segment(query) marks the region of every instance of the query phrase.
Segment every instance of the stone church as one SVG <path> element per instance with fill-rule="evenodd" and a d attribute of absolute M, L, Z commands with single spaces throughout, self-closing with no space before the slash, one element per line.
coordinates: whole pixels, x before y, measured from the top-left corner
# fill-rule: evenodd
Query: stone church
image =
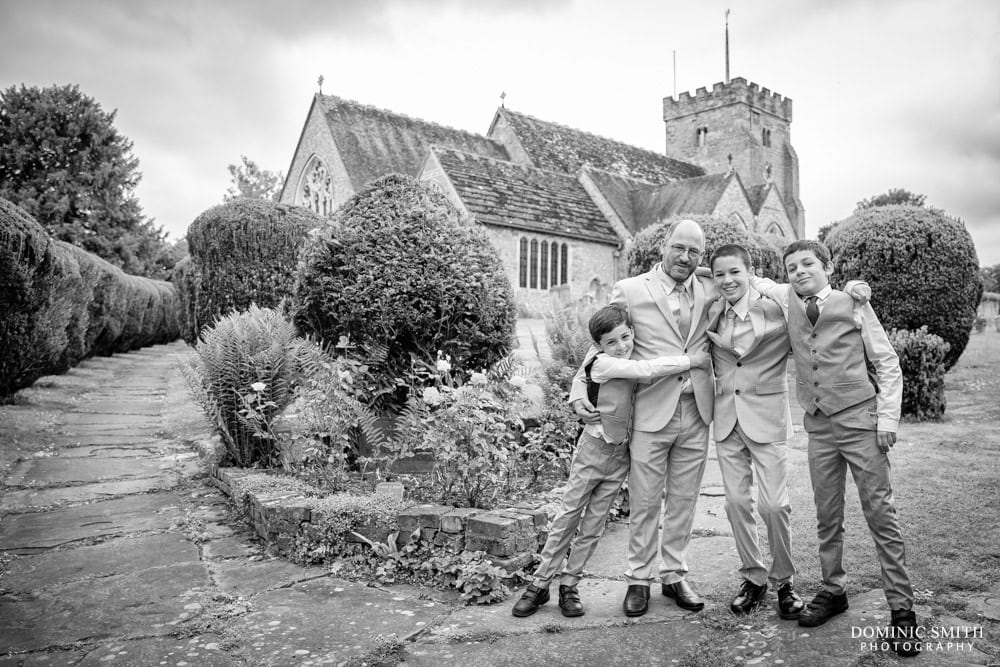
<path fill-rule="evenodd" d="M 484 135 L 467 132 L 321 93 L 314 96 L 279 199 L 328 216 L 370 181 L 390 173 L 402 173 L 437 184 L 459 210 L 484 227 L 504 262 L 522 313 L 544 313 L 557 304 L 600 292 L 624 276 L 624 251 L 635 233 L 654 223 L 678 215 L 707 214 L 729 219 L 749 230 L 788 240 L 803 236 L 804 214 L 799 195 L 797 156 L 791 144 L 792 101 L 740 78 L 663 100 L 666 151 L 662 154 L 500 107 Z"/>

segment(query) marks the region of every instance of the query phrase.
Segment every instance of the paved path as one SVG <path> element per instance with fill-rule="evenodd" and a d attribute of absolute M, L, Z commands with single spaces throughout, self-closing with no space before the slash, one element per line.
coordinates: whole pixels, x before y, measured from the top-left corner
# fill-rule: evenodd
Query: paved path
<path fill-rule="evenodd" d="M 581 587 L 587 615 L 565 620 L 552 602 L 528 620 L 510 616 L 512 600 L 488 607 L 461 607 L 439 592 L 401 586 L 384 589 L 338 579 L 328 569 L 302 567 L 265 556 L 261 544 L 229 513 L 226 500 L 209 484 L 192 444 L 207 437 L 207 426 L 188 398 L 177 366 L 191 351 L 179 343 L 88 361 L 64 376 L 40 380 L 30 400 L 61 407 L 56 424 L 41 429 L 52 447 L 12 466 L 0 499 L 0 665 L 336 665 L 362 655 L 374 662 L 379 639 L 394 635 L 403 641 L 406 665 L 536 665 L 675 664 L 689 652 L 703 659 L 724 650 L 718 661 L 687 664 L 853 665 L 860 654 L 850 628 L 885 623 L 886 605 L 879 590 L 852 598 L 850 611 L 811 634 L 767 610 L 752 626 L 735 622 L 718 604 L 699 615 L 686 614 L 657 594 L 646 617 L 627 621 L 621 613 L 621 571 L 628 527 L 611 523 Z M 725 518 L 718 468 L 712 460 L 705 480 L 692 549 L 696 586 L 717 601 L 731 594 L 737 560 Z M 978 664 L 966 654 L 923 656 L 909 664 Z M 719 625 L 729 630 L 722 645 L 706 645 Z"/>

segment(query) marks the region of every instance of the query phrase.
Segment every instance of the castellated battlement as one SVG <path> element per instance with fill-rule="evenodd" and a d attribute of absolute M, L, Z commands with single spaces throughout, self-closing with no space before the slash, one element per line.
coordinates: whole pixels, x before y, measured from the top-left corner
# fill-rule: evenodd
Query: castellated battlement
<path fill-rule="evenodd" d="M 754 83 L 748 83 L 745 78 L 735 77 L 728 84 L 721 82 L 715 83 L 710 92 L 704 87 L 699 87 L 693 96 L 688 92 L 680 93 L 678 100 L 667 96 L 663 101 L 664 121 L 711 109 L 741 103 L 745 103 L 755 109 L 763 111 L 779 117 L 788 122 L 792 121 L 792 100 L 784 97 Z"/>

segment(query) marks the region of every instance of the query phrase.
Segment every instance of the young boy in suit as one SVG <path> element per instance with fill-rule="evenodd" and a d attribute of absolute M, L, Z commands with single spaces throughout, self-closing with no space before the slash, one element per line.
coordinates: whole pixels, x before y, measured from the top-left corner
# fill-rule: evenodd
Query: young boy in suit
<path fill-rule="evenodd" d="M 779 616 L 783 619 L 798 619 L 804 604 L 793 588 L 794 569 L 791 554 L 790 505 L 787 487 L 787 456 L 788 402 L 786 373 L 790 345 L 787 327 L 781 308 L 749 286 L 753 271 L 749 254 L 744 247 L 732 244 L 719 247 L 713 254 L 709 264 L 720 299 L 710 306 L 708 313 L 716 387 L 713 422 L 717 454 L 726 496 L 726 510 L 740 558 L 743 581 L 729 608 L 737 616 L 751 612 L 766 600 L 769 581 L 777 592 Z M 769 569 L 764 566 L 759 543 L 751 486 L 755 477 L 758 485 L 758 512 L 764 520 L 772 562 Z"/>
<path fill-rule="evenodd" d="M 845 480 L 846 470 L 850 468 L 860 496 L 862 507 L 878 552 L 884 592 L 890 608 L 894 650 L 903 657 L 919 653 L 916 616 L 912 610 L 914 595 L 905 564 L 905 552 L 890 482 L 888 452 L 895 443 L 901 407 L 902 375 L 898 359 L 878 318 L 869 304 L 859 305 L 845 293 L 831 288 L 828 280 L 833 268 L 828 248 L 816 240 L 797 240 L 787 246 L 782 254 L 789 285 L 755 283 L 756 287 L 779 303 L 787 320 L 797 374 L 797 397 L 804 410 L 804 426 L 808 434 L 808 459 L 816 509 L 823 588 L 799 615 L 800 626 L 815 627 L 847 609 L 846 574 L 843 567 Z M 868 374 L 868 362 L 874 369 L 874 378 Z"/>
<path fill-rule="evenodd" d="M 587 425 L 579 437 L 566 489 L 559 512 L 553 520 L 534 578 L 512 610 L 513 616 L 528 617 L 549 600 L 549 585 L 561 569 L 559 605 L 563 615 L 569 617 L 582 616 L 584 612 L 577 587 L 585 565 L 604 531 L 607 515 L 629 471 L 629 440 L 635 383 L 710 366 L 710 355 L 703 349 L 689 355 L 663 356 L 649 360 L 630 360 L 634 345 L 632 324 L 625 309 L 619 306 L 610 305 L 597 310 L 588 323 L 589 332 L 599 352 L 587 366 L 589 399 L 601 415 L 600 423 Z"/>

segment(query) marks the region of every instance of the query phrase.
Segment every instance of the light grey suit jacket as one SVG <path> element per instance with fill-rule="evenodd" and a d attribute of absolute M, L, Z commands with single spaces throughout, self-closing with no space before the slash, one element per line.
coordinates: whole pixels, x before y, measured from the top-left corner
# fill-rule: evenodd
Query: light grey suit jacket
<path fill-rule="evenodd" d="M 708 304 L 716 298 L 716 292 L 710 278 L 695 276 L 693 283 L 694 299 L 691 328 L 686 340 L 682 340 L 678 323 L 669 306 L 660 278 L 656 272 L 661 271 L 659 263 L 651 271 L 619 281 L 613 288 L 609 304 L 623 306 L 630 315 L 635 330 L 634 349 L 631 359 L 648 360 L 667 355 L 683 355 L 707 344 L 708 313 Z M 636 392 L 632 425 L 636 431 L 655 432 L 664 428 L 674 414 L 685 382 L 690 377 L 700 416 L 706 424 L 712 421 L 715 390 L 713 369 L 693 369 L 681 374 L 662 377 L 649 384 L 640 384 Z M 574 379 L 570 394 L 570 402 L 587 396 L 582 365 Z M 592 349 L 584 365 L 596 350 Z"/>

